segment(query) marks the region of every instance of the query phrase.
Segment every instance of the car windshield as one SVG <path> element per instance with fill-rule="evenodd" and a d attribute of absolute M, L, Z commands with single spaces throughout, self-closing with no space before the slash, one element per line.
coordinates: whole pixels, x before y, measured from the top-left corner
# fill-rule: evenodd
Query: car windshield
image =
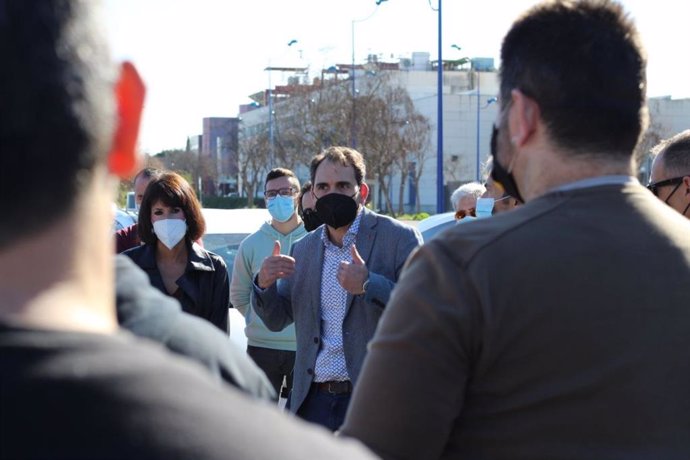
<path fill-rule="evenodd" d="M 203 244 L 205 249 L 214 253 L 223 258 L 227 265 L 229 276 L 232 276 L 232 270 L 235 257 L 241 241 L 249 235 L 247 234 L 240 234 L 231 233 L 227 234 L 207 234 L 202 237 Z"/>

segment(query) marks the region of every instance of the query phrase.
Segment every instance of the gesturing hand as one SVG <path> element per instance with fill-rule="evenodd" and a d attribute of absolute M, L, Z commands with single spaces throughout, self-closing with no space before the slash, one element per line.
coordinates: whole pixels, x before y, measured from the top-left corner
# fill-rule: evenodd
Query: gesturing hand
<path fill-rule="evenodd" d="M 358 295 L 363 293 L 363 284 L 368 277 L 368 270 L 364 261 L 358 252 L 356 246 L 353 244 L 351 248 L 352 263 L 345 261 L 341 261 L 337 273 L 337 279 L 341 286 L 349 293 L 353 295 Z"/>
<path fill-rule="evenodd" d="M 295 266 L 295 259 L 289 256 L 280 254 L 281 247 L 280 242 L 276 240 L 273 249 L 271 256 L 264 259 L 258 275 L 258 286 L 263 289 L 270 287 L 279 278 L 283 278 L 291 276 L 293 274 Z"/>

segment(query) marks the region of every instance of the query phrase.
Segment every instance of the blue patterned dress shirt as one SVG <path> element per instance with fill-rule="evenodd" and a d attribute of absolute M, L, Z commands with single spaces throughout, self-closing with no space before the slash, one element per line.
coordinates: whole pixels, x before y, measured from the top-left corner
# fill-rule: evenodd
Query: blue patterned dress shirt
<path fill-rule="evenodd" d="M 340 284 L 337 279 L 337 272 L 341 261 L 352 262 L 351 247 L 355 242 L 363 212 L 360 209 L 357 216 L 343 238 L 343 246 L 339 247 L 330 242 L 325 225 L 322 229 L 321 239 L 324 245 L 324 259 L 322 271 L 320 299 L 321 335 L 321 347 L 316 360 L 314 381 L 319 382 L 349 380 L 343 346 L 342 326 L 346 311 L 347 292 Z"/>

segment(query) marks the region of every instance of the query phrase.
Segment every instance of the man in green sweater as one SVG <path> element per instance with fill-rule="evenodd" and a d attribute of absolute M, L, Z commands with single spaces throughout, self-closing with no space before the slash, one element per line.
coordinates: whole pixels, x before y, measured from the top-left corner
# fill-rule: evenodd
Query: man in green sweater
<path fill-rule="evenodd" d="M 266 374 L 280 397 L 287 397 L 291 389 L 296 346 L 294 325 L 289 326 L 279 332 L 271 332 L 251 307 L 252 284 L 254 277 L 258 272 L 264 259 L 276 251 L 283 254 L 289 254 L 293 244 L 307 234 L 302 221 L 297 211 L 297 206 L 300 187 L 299 181 L 293 172 L 284 168 L 274 168 L 267 174 L 264 195 L 271 218 L 269 222 L 264 223 L 258 231 L 248 236 L 240 245 L 234 263 L 230 292 L 231 302 L 236 309 L 244 315 L 246 322 L 245 334 L 248 340 L 247 353 Z M 281 388 L 285 379 L 285 385 L 281 393 Z"/>

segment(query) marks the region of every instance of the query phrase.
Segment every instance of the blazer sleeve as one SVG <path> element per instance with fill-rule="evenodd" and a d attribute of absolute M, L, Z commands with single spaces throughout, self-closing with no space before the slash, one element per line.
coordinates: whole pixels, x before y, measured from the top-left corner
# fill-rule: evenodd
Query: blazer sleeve
<path fill-rule="evenodd" d="M 392 262 L 394 266 L 395 279 L 391 280 L 385 276 L 369 271 L 369 284 L 363 300 L 379 305 L 383 309 L 388 302 L 392 291 L 395 286 L 403 268 L 408 258 L 413 251 L 422 244 L 421 236 L 416 229 L 401 227 L 390 236 L 398 241 L 392 255 Z"/>
<path fill-rule="evenodd" d="M 252 307 L 262 320 L 269 330 L 276 332 L 282 330 L 286 327 L 294 322 L 290 293 L 291 289 L 291 278 L 281 279 L 272 285 L 265 289 L 261 289 L 256 282 L 256 277 L 254 277 L 253 288 L 254 295 L 251 297 L 252 303 Z"/>

